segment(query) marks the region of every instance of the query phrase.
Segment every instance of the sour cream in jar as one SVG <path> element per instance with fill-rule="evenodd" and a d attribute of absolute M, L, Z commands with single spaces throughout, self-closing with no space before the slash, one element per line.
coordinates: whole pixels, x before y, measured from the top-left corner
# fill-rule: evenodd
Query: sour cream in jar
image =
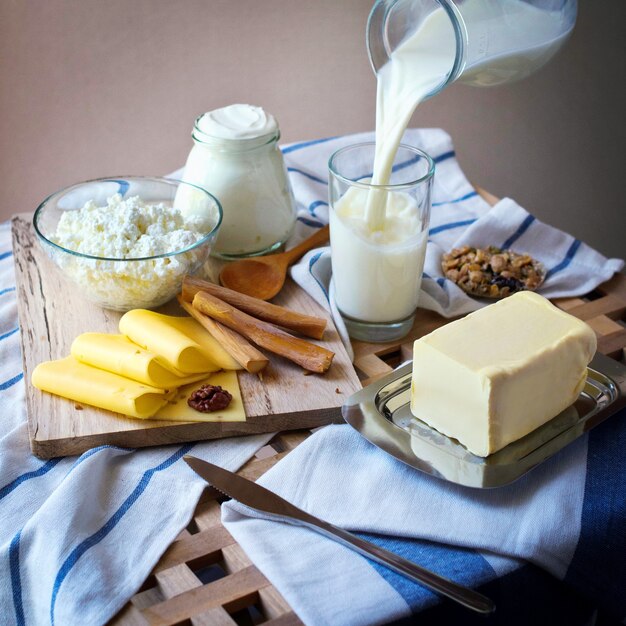
<path fill-rule="evenodd" d="M 225 258 L 233 258 L 259 255 L 277 250 L 290 236 L 296 219 L 295 202 L 281 152 L 277 145 L 280 135 L 279 127 L 274 117 L 259 107 L 246 104 L 235 104 L 203 114 L 196 119 L 192 134 L 194 145 L 188 157 L 183 176 L 184 181 L 202 187 L 217 197 L 223 208 L 223 220 L 212 254 Z M 185 215 L 197 212 L 192 190 L 181 190 L 174 205 Z"/>

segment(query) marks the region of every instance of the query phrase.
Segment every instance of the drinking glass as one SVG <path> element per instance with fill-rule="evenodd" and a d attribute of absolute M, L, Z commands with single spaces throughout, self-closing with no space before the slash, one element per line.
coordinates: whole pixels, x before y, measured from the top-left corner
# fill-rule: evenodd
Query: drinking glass
<path fill-rule="evenodd" d="M 368 142 L 344 147 L 333 154 L 329 161 L 330 238 L 335 301 L 352 338 L 372 342 L 394 341 L 406 335 L 412 327 L 417 306 L 426 249 L 431 203 L 431 192 L 435 166 L 431 157 L 417 148 L 401 143 L 394 160 L 388 185 L 371 185 L 376 143 Z"/>

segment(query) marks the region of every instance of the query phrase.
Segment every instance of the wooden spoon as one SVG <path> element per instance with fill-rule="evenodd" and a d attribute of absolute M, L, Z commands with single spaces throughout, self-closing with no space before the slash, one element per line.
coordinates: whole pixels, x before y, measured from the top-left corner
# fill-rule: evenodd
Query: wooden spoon
<path fill-rule="evenodd" d="M 221 284 L 228 288 L 262 300 L 269 300 L 279 293 L 285 281 L 288 267 L 298 260 L 308 251 L 326 242 L 329 238 L 329 227 L 325 226 L 313 235 L 288 251 L 282 253 L 239 260 L 226 265 L 221 271 L 219 277 Z"/>

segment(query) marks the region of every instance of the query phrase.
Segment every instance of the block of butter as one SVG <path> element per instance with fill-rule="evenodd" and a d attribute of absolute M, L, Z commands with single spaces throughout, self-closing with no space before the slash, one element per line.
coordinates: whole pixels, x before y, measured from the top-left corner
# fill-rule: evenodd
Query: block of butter
<path fill-rule="evenodd" d="M 472 453 L 484 457 L 499 450 L 544 424 L 574 402 L 585 384 L 586 368 L 596 350 L 596 337 L 591 328 L 583 322 L 560 310 L 538 294 L 524 291 L 481 309 L 461 319 L 446 325 L 415 341 L 411 395 L 411 412 L 418 418 L 449 437 L 455 438 Z"/>

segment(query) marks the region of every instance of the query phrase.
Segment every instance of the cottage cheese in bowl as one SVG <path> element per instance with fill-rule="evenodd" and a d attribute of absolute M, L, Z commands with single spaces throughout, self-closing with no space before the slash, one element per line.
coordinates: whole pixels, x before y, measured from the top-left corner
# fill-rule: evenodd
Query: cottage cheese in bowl
<path fill-rule="evenodd" d="M 51 257 L 68 278 L 78 285 L 83 295 L 104 307 L 119 310 L 156 307 L 170 300 L 179 290 L 184 276 L 196 272 L 207 259 L 219 225 L 221 210 L 217 201 L 204 190 L 197 188 L 190 189 L 197 194 L 196 202 L 204 196 L 211 200 L 202 216 L 192 213 L 185 216 L 172 202 L 179 181 L 166 181 L 165 185 L 173 186 L 160 202 L 156 200 L 164 194 L 150 193 L 133 195 L 125 180 L 121 191 L 104 197 L 101 190 L 77 208 L 67 208 L 68 197 L 73 203 L 86 197 L 84 193 L 66 193 L 64 203 L 52 196 L 41 205 L 35 216 L 35 227 L 44 245 Z"/>

